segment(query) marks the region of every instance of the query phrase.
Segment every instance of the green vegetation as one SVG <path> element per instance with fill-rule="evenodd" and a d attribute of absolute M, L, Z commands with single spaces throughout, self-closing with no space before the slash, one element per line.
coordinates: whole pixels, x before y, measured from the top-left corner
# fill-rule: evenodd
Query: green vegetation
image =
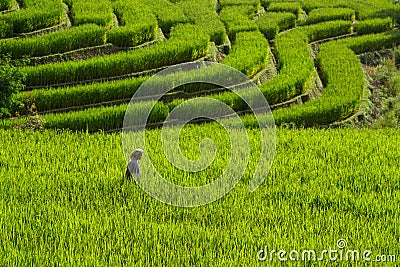
<path fill-rule="evenodd" d="M 254 75 L 258 72 L 266 65 L 269 53 L 269 46 L 267 41 L 261 33 L 257 31 L 258 32 L 242 32 L 237 34 L 235 43 L 232 48 L 229 54 L 222 62 L 222 63 L 230 66 L 240 71 L 250 77 Z"/>
<path fill-rule="evenodd" d="M 298 2 L 285 2 L 281 3 L 273 2 L 268 5 L 267 10 L 269 12 L 288 12 L 293 14 L 299 19 L 301 15 L 302 11 L 301 6 Z"/>
<path fill-rule="evenodd" d="M 0 10 L 4 10 L 8 9 L 11 5 L 12 4 L 12 0 L 1 0 L 0 3 Z"/>
<path fill-rule="evenodd" d="M 187 0 L 179 2 L 177 6 L 181 8 L 190 22 L 195 24 L 204 29 L 210 36 L 210 40 L 214 42 L 218 45 L 222 44 L 226 39 L 226 33 L 224 25 L 219 18 L 215 11 L 214 2 L 213 0 L 203 1 L 205 0 Z"/>
<path fill-rule="evenodd" d="M 271 40 L 275 38 L 279 31 L 285 30 L 296 27 L 296 17 L 294 14 L 285 12 L 267 12 L 265 15 L 259 18 L 255 21 L 257 25 L 259 30 L 264 34 L 266 38 Z"/>
<path fill-rule="evenodd" d="M 354 31 L 360 34 L 378 33 L 387 31 L 393 28 L 393 25 L 392 18 L 388 17 L 388 18 L 381 19 L 377 18 L 375 19 L 365 20 L 357 22 L 354 26 Z"/>
<path fill-rule="evenodd" d="M 368 74 L 373 78 L 373 85 L 380 94 L 381 98 L 378 99 L 377 109 L 375 109 L 377 120 L 373 125 L 374 128 L 378 128 L 387 127 L 399 129 L 400 127 L 400 78 L 400 70 L 396 66 L 400 58 L 400 52 L 398 47 L 394 52 L 393 58 L 387 59 L 376 66 L 369 66 L 367 69 Z"/>
<path fill-rule="evenodd" d="M 73 22 L 76 26 L 84 24 L 91 23 L 96 24 L 103 27 L 110 28 L 112 25 L 112 13 L 113 11 L 111 3 L 109 0 L 88 1 L 84 0 L 72 0 L 72 6 Z"/>
<path fill-rule="evenodd" d="M 399 7 L 391 3 L 391 1 L 383 0 L 354 1 L 342 0 L 326 0 L 322 1 L 314 0 L 289 0 L 285 1 L 277 0 L 262 0 L 261 3 L 266 8 L 271 5 L 283 6 L 283 7 L 292 5 L 293 6 L 300 5 L 305 12 L 310 13 L 313 9 L 322 8 L 349 8 L 354 10 L 355 14 L 358 19 L 362 20 L 379 17 L 382 18 L 389 16 L 398 18 Z M 294 13 L 296 9 L 294 7 L 292 13 Z"/>
<path fill-rule="evenodd" d="M 150 8 L 153 13 L 157 18 L 160 27 L 164 33 L 168 34 L 171 30 L 172 27 L 178 24 L 183 23 L 187 23 L 188 20 L 183 11 L 173 4 L 167 0 L 144 0 L 140 2 L 144 4 Z"/>
<path fill-rule="evenodd" d="M 252 6 L 254 10 L 257 10 L 260 6 L 260 1 L 258 0 L 220 0 L 219 2 L 222 8 L 229 6 Z"/>
<path fill-rule="evenodd" d="M 222 9 L 220 13 L 220 20 L 224 23 L 228 33 L 229 39 L 232 41 L 234 41 L 237 33 L 244 31 L 254 31 L 258 29 L 257 24 L 251 19 L 255 14 L 256 10 L 252 6 L 240 5 L 238 6 L 227 6 Z"/>
<path fill-rule="evenodd" d="M 77 61 L 71 61 L 55 64 L 48 64 L 32 67 L 27 67 L 23 69 L 27 74 L 26 86 L 44 86 L 64 83 L 81 81 L 118 76 L 165 66 L 189 61 L 197 59 L 203 56 L 208 52 L 209 36 L 196 26 L 188 25 L 178 25 L 171 33 L 171 39 L 146 48 L 99 57 L 92 58 L 87 60 Z"/>
<path fill-rule="evenodd" d="M 77 49 L 104 44 L 106 41 L 106 30 L 103 28 L 96 25 L 86 24 L 81 26 L 75 27 L 69 29 L 30 38 L 6 39 L 0 40 L 0 54 L 9 54 L 14 59 L 20 59 L 28 56 L 33 57 L 37 57 L 70 51 Z"/>
<path fill-rule="evenodd" d="M 75 107 L 122 99 L 130 99 L 139 87 L 148 77 L 141 77 L 125 80 L 120 80 L 101 83 L 97 83 L 60 88 L 49 88 L 33 90 L 33 91 L 22 92 L 14 96 L 17 103 L 23 103 L 25 107 L 29 107 L 34 103 L 39 111 L 44 111 L 67 108 L 71 107 Z M 18 106 L 14 106 L 13 113 L 17 111 L 21 112 Z"/>
<path fill-rule="evenodd" d="M 36 1 L 24 2 L 24 8 L 20 10 L 0 15 L 0 23 L 1 37 L 12 37 L 16 34 L 26 33 L 42 29 L 48 27 L 52 26 L 60 22 L 60 21 L 64 15 L 64 9 L 61 1 L 56 1 L 47 0 L 43 1 Z"/>
<path fill-rule="evenodd" d="M 327 85 L 321 97 L 316 100 L 308 102 L 302 105 L 278 110 L 274 113 L 275 122 L 279 125 L 285 123 L 292 123 L 299 126 L 305 126 L 326 125 L 345 118 L 352 114 L 356 111 L 360 104 L 365 84 L 362 70 L 359 64 L 359 60 L 351 50 L 344 46 L 337 45 L 336 43 L 330 43 L 321 45 L 318 57 L 319 65 L 323 74 L 322 78 L 326 85 Z"/>
<path fill-rule="evenodd" d="M 385 48 L 392 48 L 400 44 L 400 30 L 396 30 L 387 32 L 384 33 L 372 34 L 361 36 L 355 38 L 351 38 L 343 39 L 336 42 L 343 44 L 347 46 L 355 52 L 353 53 L 359 54 L 367 52 L 379 50 Z"/>
<path fill-rule="evenodd" d="M 120 184 L 126 165 L 120 146 L 121 135 L 59 133 L 51 131 L 42 133 L 0 131 L 1 140 L 5 140 L 0 157 L 0 188 L 2 220 L 0 258 L 1 265 L 36 265 L 45 262 L 52 265 L 124 265 L 184 265 L 188 263 L 212 266 L 222 262 L 228 265 L 258 265 L 257 252 L 266 246 L 270 249 L 300 250 L 313 249 L 320 252 L 326 248 L 337 248 L 336 241 L 344 237 L 348 242 L 348 249 L 364 250 L 372 248 L 374 254 L 400 254 L 395 233 L 399 214 L 397 206 L 399 181 L 397 174 L 400 136 L 396 130 L 291 130 L 279 130 L 276 155 L 273 166 L 263 185 L 253 193 L 248 193 L 248 183 L 255 165 L 252 158 L 242 181 L 224 198 L 206 206 L 188 209 L 169 206 L 152 199 L 133 182 Z M 182 149 L 190 152 L 190 157 L 196 157 L 196 151 L 187 147 L 198 147 L 198 136 L 209 136 L 216 140 L 218 149 L 217 162 L 229 151 L 224 132 L 214 126 L 191 127 L 183 136 Z M 151 160 L 162 165 L 166 160 L 163 153 L 159 153 L 159 142 L 149 143 L 141 165 L 144 174 Z M 180 183 L 188 184 L 188 177 L 174 176 Z M 149 140 L 158 140 L 158 132 L 149 132 Z M 255 151 L 256 131 L 249 131 Z M 218 174 L 222 166 L 216 165 L 216 170 L 207 171 L 212 175 Z M 172 174 L 172 167 L 164 167 L 162 174 Z M 324 263 L 332 263 L 326 257 Z"/>
<path fill-rule="evenodd" d="M 11 115 L 9 110 L 12 104 L 12 99 L 13 95 L 18 93 L 19 91 L 23 89 L 24 85 L 23 86 L 24 75 L 12 62 L 11 64 L 10 58 L 6 57 L 0 58 L 0 118 Z"/>
<path fill-rule="evenodd" d="M 354 21 L 355 19 L 355 14 L 354 10 L 347 8 L 319 8 L 313 10 L 309 13 L 306 22 L 305 20 L 305 24 L 313 24 L 321 22 L 329 21 L 334 20 L 347 20 Z"/>
<path fill-rule="evenodd" d="M 112 43 L 117 46 L 124 47 L 135 46 L 154 39 L 158 30 L 158 24 L 155 16 L 147 6 L 138 1 L 131 0 L 129 1 L 122 1 L 114 2 L 114 11 L 120 23 L 119 27 L 113 29 L 107 34 L 108 42 Z"/>
<path fill-rule="evenodd" d="M 256 254 L 267 246 L 268 250 L 316 250 L 319 257 L 324 249 L 337 249 L 337 239 L 344 238 L 348 242 L 346 249 L 363 251 L 370 248 L 374 255 L 400 255 L 398 223 L 399 219 L 400 183 L 398 172 L 400 149 L 400 132 L 394 129 L 316 129 L 355 121 L 353 127 L 368 125 L 372 128 L 400 128 L 400 32 L 398 28 L 400 9 L 388 0 L 349 1 L 345 0 L 87 0 L 0 0 L 0 15 L 0 91 L 0 137 L 3 141 L 0 153 L 0 266 L 183 266 L 234 266 L 279 265 L 276 251 L 274 261 L 259 262 Z M 179 135 L 178 148 L 187 159 L 211 158 L 211 164 L 204 170 L 193 172 L 183 170 L 170 162 L 167 156 L 176 157 L 163 149 L 160 127 L 172 111 L 189 106 L 188 118 L 198 111 L 220 112 L 214 101 L 185 101 L 199 96 L 220 100 L 240 115 L 246 129 L 234 130 L 234 134 L 247 134 L 250 142 L 236 142 L 243 156 L 233 161 L 235 176 L 244 171 L 242 179 L 229 194 L 215 202 L 195 208 L 179 208 L 161 203 L 145 193 L 136 182 L 123 179 L 127 162 L 123 152 L 140 146 L 145 152 L 141 164 L 142 177 L 151 180 L 156 174 L 151 165 L 167 180 L 182 186 L 200 186 L 211 182 L 225 172 L 232 157 L 232 137 L 219 123 L 186 124 L 179 133 L 175 127 L 167 128 L 166 139 Z M 249 193 L 249 184 L 255 172 L 264 147 L 258 122 L 243 99 L 228 89 L 241 89 L 240 93 L 257 101 L 248 85 L 221 66 L 210 65 L 208 61 L 218 61 L 239 70 L 254 81 L 273 108 L 274 123 L 278 125 L 275 157 L 270 171 L 261 164 L 259 169 L 266 179 L 255 192 Z M 146 130 L 146 147 L 141 146 L 140 133 L 132 135 L 132 147 L 121 147 L 121 133 L 111 133 L 121 129 L 127 110 L 134 120 L 154 104 Z M 196 60 L 189 70 L 183 66 L 177 73 L 159 75 L 149 80 L 151 74 L 172 65 Z M 128 101 L 146 81 L 150 82 L 142 102 L 129 106 Z M 228 83 L 227 87 L 205 82 L 205 78 Z M 165 88 L 172 89 L 156 103 L 151 99 L 163 93 Z M 208 145 L 209 138 L 216 147 L 215 157 Z M 337 264 L 325 257 L 320 265 Z M 30 56 L 34 64 L 20 61 Z M 360 62 L 380 62 L 361 66 Z M 193 82 L 175 87 L 182 81 Z M 353 261 L 350 265 L 365 264 Z M 312 260 L 305 265 L 315 265 Z"/>
<path fill-rule="evenodd" d="M 260 85 L 260 88 L 270 104 L 276 104 L 287 100 L 306 91 L 311 85 L 313 76 L 315 72 L 314 64 L 311 58 L 308 43 L 314 41 L 330 37 L 338 36 L 348 33 L 351 29 L 351 23 L 343 21 L 335 21 L 333 22 L 326 22 L 310 26 L 300 27 L 278 35 L 275 41 L 275 52 L 278 59 L 278 67 L 280 70 L 279 74 L 273 79 Z"/>

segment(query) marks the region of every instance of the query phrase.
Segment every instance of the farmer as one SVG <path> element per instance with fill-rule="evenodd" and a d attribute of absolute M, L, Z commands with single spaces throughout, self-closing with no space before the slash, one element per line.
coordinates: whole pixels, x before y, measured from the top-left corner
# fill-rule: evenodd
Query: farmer
<path fill-rule="evenodd" d="M 126 174 L 126 178 L 129 180 L 130 179 L 132 175 L 137 176 L 141 176 L 140 171 L 139 160 L 142 158 L 143 150 L 139 148 L 133 151 L 130 156 L 130 161 L 127 166 Z"/>

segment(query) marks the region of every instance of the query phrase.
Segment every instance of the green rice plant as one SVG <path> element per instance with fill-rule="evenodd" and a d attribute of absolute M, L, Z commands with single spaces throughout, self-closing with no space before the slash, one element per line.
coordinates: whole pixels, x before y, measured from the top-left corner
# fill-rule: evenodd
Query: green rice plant
<path fill-rule="evenodd" d="M 313 75 L 315 74 L 314 64 L 310 56 L 308 45 L 309 42 L 331 37 L 343 35 L 351 29 L 351 22 L 335 21 L 337 22 L 327 22 L 305 27 L 299 27 L 288 32 L 280 34 L 275 40 L 276 55 L 278 60 L 278 67 L 280 71 L 277 77 L 260 85 L 260 88 L 270 104 L 276 104 L 287 100 L 299 94 L 304 93 L 311 84 Z"/>
<path fill-rule="evenodd" d="M 2 38 L 11 37 L 13 34 L 13 27 L 12 22 L 11 22 L 4 20 L 0 20 L 0 38 Z"/>
<path fill-rule="evenodd" d="M 0 3 L 0 10 L 8 10 L 6 9 L 10 8 L 11 4 L 12 4 L 12 0 L 1 0 Z"/>
<path fill-rule="evenodd" d="M 189 21 L 203 28 L 210 36 L 210 40 L 218 45 L 222 44 L 225 40 L 227 35 L 225 29 L 224 24 L 220 20 L 215 10 L 213 3 L 215 1 L 190 0 L 180 1 L 177 6 L 182 9 Z"/>
<path fill-rule="evenodd" d="M 220 17 L 221 21 L 225 24 L 228 34 L 229 39 L 234 42 L 236 34 L 243 31 L 257 31 L 257 24 L 250 19 L 255 15 L 255 9 L 251 6 L 227 6 L 220 11 Z"/>
<path fill-rule="evenodd" d="M 360 104 L 365 84 L 362 70 L 358 59 L 354 53 L 359 53 L 377 50 L 386 46 L 400 43 L 399 34 L 397 30 L 392 32 L 368 35 L 358 37 L 350 38 L 328 43 L 320 46 L 320 51 L 318 55 L 318 61 L 323 74 L 321 78 L 327 85 L 321 97 L 316 100 L 308 102 L 302 105 L 292 107 L 285 109 L 280 109 L 273 112 L 276 124 L 291 123 L 298 125 L 310 126 L 324 124 L 328 124 L 348 117 L 355 113 Z"/>
<path fill-rule="evenodd" d="M 337 42 L 348 47 L 352 50 L 357 54 L 379 50 L 385 48 L 391 48 L 395 46 L 400 44 L 400 30 L 395 30 L 383 33 L 371 34 L 340 40 Z"/>
<path fill-rule="evenodd" d="M 326 125 L 346 118 L 355 113 L 360 105 L 365 85 L 363 72 L 358 60 L 353 51 L 343 45 L 339 45 L 335 43 L 328 43 L 320 46 L 320 51 L 318 57 L 319 65 L 323 74 L 322 79 L 327 85 L 321 97 L 313 101 L 306 102 L 305 104 L 284 109 L 277 110 L 273 113 L 276 124 L 280 125 L 284 123 L 293 123 L 297 126 L 305 126 Z"/>
<path fill-rule="evenodd" d="M 302 27 L 301 29 L 307 34 L 310 43 L 311 42 L 321 40 L 332 37 L 344 35 L 352 33 L 352 23 L 349 21 L 344 21 L 338 20 L 336 21 L 329 21 L 312 25 Z M 296 28 L 295 31 L 297 30 Z"/>
<path fill-rule="evenodd" d="M 39 112 L 61 109 L 67 109 L 70 107 L 76 107 L 107 102 L 111 102 L 117 100 L 130 99 L 136 91 L 148 77 L 135 78 L 83 85 L 59 88 L 49 88 L 37 89 L 30 91 L 22 92 L 14 96 L 14 103 L 16 103 L 12 110 L 13 114 L 17 112 L 22 115 L 25 112 L 20 107 L 20 103 L 25 107 L 29 107 L 34 103 Z M 162 93 L 163 89 L 168 86 L 172 89 L 170 93 L 183 92 L 190 94 L 194 94 L 217 88 L 214 84 L 209 84 L 192 83 L 176 88 L 174 86 L 179 80 L 188 81 L 193 80 L 193 82 L 208 78 L 216 80 L 226 76 L 225 82 L 229 83 L 230 74 L 222 69 L 215 67 L 207 67 L 199 70 L 179 72 L 175 75 L 163 76 L 159 77 L 157 76 L 152 78 L 152 82 L 150 95 L 154 96 Z"/>
<path fill-rule="evenodd" d="M 0 209 L 3 215 L 0 236 L 2 242 L 0 264 L 4 266 L 17 265 L 35 265 L 45 262 L 49 265 L 78 265 L 101 266 L 107 265 L 178 266 L 196 263 L 203 266 L 214 266 L 219 264 L 252 266 L 267 263 L 257 259 L 257 252 L 267 246 L 271 250 L 301 251 L 314 249 L 318 253 L 330 248 L 335 249 L 338 238 L 344 238 L 350 242 L 349 249 L 363 250 L 368 243 L 376 253 L 399 255 L 398 239 L 392 234 L 397 231 L 399 178 L 395 174 L 398 166 L 393 163 L 400 151 L 397 145 L 400 141 L 399 131 L 387 129 L 379 130 L 314 130 L 290 130 L 278 129 L 274 163 L 262 186 L 253 193 L 248 193 L 248 183 L 256 169 L 259 146 L 258 130 L 248 130 L 252 155 L 248 164 L 237 162 L 247 167 L 242 179 L 232 191 L 218 201 L 205 206 L 184 209 L 167 205 L 150 197 L 134 182 L 121 181 L 127 163 L 121 151 L 121 134 L 94 134 L 47 131 L 42 132 L 0 131 L 0 138 L 7 141 L 2 146 L 0 177 Z M 147 131 L 146 153 L 141 161 L 142 176 L 153 178 L 155 174 L 150 173 L 149 166 L 154 163 L 165 179 L 188 186 L 196 178 L 201 181 L 214 179 L 223 173 L 231 150 L 229 139 L 223 129 L 217 125 L 187 126 L 181 134 L 180 145 L 187 158 L 197 158 L 199 153 L 196 149 L 204 138 L 215 140 L 216 152 L 215 162 L 202 173 L 173 172 L 176 170 L 163 153 L 159 130 Z M 331 264 L 326 254 L 320 265 Z M 278 261 L 277 253 L 273 253 L 272 265 Z"/>
<path fill-rule="evenodd" d="M 221 62 L 240 71 L 251 78 L 254 75 L 259 71 L 265 66 L 268 59 L 269 51 L 269 47 L 268 42 L 262 34 L 258 31 L 254 32 L 241 32 L 236 35 L 236 39 L 234 44 L 230 52 L 226 58 Z"/>
<path fill-rule="evenodd" d="M 121 105 L 119 106 L 115 106 L 96 108 L 92 108 L 81 111 L 70 112 L 66 113 L 56 114 L 47 114 L 42 116 L 42 119 L 46 122 L 44 127 L 48 129 L 68 129 L 76 131 L 86 131 L 93 132 L 101 130 L 108 130 L 117 129 L 122 127 L 122 123 L 126 112 L 127 105 Z"/>
<path fill-rule="evenodd" d="M 354 21 L 355 19 L 355 14 L 354 10 L 347 8 L 319 8 L 310 11 L 306 20 L 304 23 L 310 25 L 308 24 L 313 24 L 327 21 L 336 20 L 345 20 Z"/>
<path fill-rule="evenodd" d="M 300 18 L 302 11 L 301 4 L 298 2 L 284 2 L 280 3 L 276 2 L 271 2 L 267 7 L 267 11 L 270 12 L 288 12 L 294 14 L 297 18 L 298 19 Z"/>
<path fill-rule="evenodd" d="M 14 59 L 19 59 L 26 56 L 37 57 L 70 51 L 81 48 L 105 44 L 106 38 L 106 30 L 102 27 L 87 24 L 80 26 L 31 38 L 24 38 L 0 40 L 0 54 L 9 54 Z"/>
<path fill-rule="evenodd" d="M 356 22 L 354 26 L 354 31 L 360 34 L 378 33 L 387 31 L 393 28 L 393 22 L 392 18 L 388 17 L 389 18 L 379 19 L 379 18 L 367 20 L 359 21 Z"/>
<path fill-rule="evenodd" d="M 314 63 L 310 56 L 310 51 L 308 45 L 309 42 L 329 37 L 339 36 L 348 32 L 351 27 L 351 22 L 335 21 L 333 22 L 326 22 L 310 26 L 299 27 L 290 31 L 279 34 L 275 40 L 275 52 L 278 62 L 279 74 L 271 80 L 262 83 L 259 87 L 270 105 L 280 103 L 288 100 L 298 95 L 303 93 L 311 86 L 313 77 L 316 73 Z M 244 107 L 241 99 L 229 92 L 224 92 L 214 97 L 226 103 L 228 103 L 231 107 L 238 111 Z"/>
<path fill-rule="evenodd" d="M 271 40 L 275 38 L 279 31 L 285 30 L 296 26 L 296 17 L 293 13 L 277 12 L 267 12 L 265 15 L 259 18 L 255 21 L 257 25 L 260 32 L 262 32 L 267 39 Z"/>
<path fill-rule="evenodd" d="M 79 111 L 74 111 L 66 113 L 51 113 L 40 116 L 45 123 L 44 126 L 47 129 L 68 129 L 74 131 L 81 131 L 96 132 L 100 130 L 104 131 L 118 129 L 122 128 L 125 114 L 128 106 L 127 104 L 122 104 L 124 105 L 90 108 Z M 169 107 L 161 102 L 156 103 L 148 119 L 149 123 L 161 122 L 165 120 L 169 113 Z M 147 110 L 147 105 L 153 105 L 153 102 L 143 102 L 135 105 L 134 108 L 129 110 L 135 114 L 141 114 Z M 10 121 L 2 127 L 13 127 L 24 122 L 23 118 L 16 121 Z"/>
<path fill-rule="evenodd" d="M 1 34 L 6 37 L 11 37 L 15 34 L 26 33 L 42 29 L 48 27 L 52 26 L 60 22 L 60 21 L 64 15 L 64 11 L 63 6 L 61 1 L 44 1 L 36 3 L 38 6 L 33 5 L 28 7 L 29 8 L 19 10 L 14 12 L 11 12 L 1 15 L 0 20 L 1 21 L 0 25 L 6 25 L 2 28 L 7 30 Z M 12 32 L 10 29 L 12 26 Z"/>
<path fill-rule="evenodd" d="M 101 83 L 96 83 L 85 85 L 80 85 L 62 88 L 53 88 L 37 89 L 32 91 L 22 92 L 14 97 L 16 103 L 22 103 L 25 107 L 29 107 L 34 103 L 39 112 L 51 110 L 62 109 L 105 102 L 131 98 L 140 86 L 148 77 L 141 77 L 124 80 L 120 80 Z M 22 111 L 16 106 L 13 111 L 13 113 L 18 112 L 22 115 Z"/>
<path fill-rule="evenodd" d="M 63 1 L 55 0 L 57 1 L 49 0 L 17 0 L 18 3 L 21 9 L 22 8 L 28 9 L 31 8 L 47 8 L 51 5 L 54 4 L 58 4 L 62 2 Z"/>
<path fill-rule="evenodd" d="M 117 46 L 124 47 L 135 46 L 154 39 L 158 30 L 158 25 L 156 17 L 145 5 L 138 1 L 119 1 L 113 3 L 115 13 L 120 23 L 119 27 L 111 29 L 107 34 L 108 42 L 112 43 Z"/>
<path fill-rule="evenodd" d="M 74 0 L 72 6 L 73 23 L 76 26 L 89 23 L 97 24 L 97 25 L 108 28 L 111 28 L 112 24 L 112 13 L 113 11 L 111 3 L 109 0 L 92 1 L 78 0 Z"/>
<path fill-rule="evenodd" d="M 277 36 L 275 43 L 276 54 L 278 61 L 278 67 L 280 71 L 277 77 L 270 81 L 260 85 L 260 88 L 270 104 L 278 103 L 291 98 L 305 91 L 311 83 L 313 74 L 315 73 L 314 65 L 309 53 L 308 43 L 309 41 L 304 30 L 298 27 L 298 30 L 294 30 Z"/>
<path fill-rule="evenodd" d="M 295 3 L 300 3 L 301 7 L 305 12 L 310 13 L 312 10 L 320 8 L 349 8 L 355 11 L 356 17 L 361 20 L 370 19 L 378 17 L 380 18 L 384 18 L 388 16 L 394 17 L 398 17 L 398 13 L 399 7 L 391 3 L 391 1 L 381 0 L 352 1 L 344 0 L 326 0 L 322 1 L 312 0 L 287 0 L 283 2 L 280 0 L 261 0 L 261 4 L 267 9 L 271 4 L 276 5 L 287 5 L 288 2 L 291 5 L 295 5 Z M 294 9 L 292 13 L 296 12 Z"/>
<path fill-rule="evenodd" d="M 146 5 L 157 18 L 159 25 L 162 30 L 164 34 L 169 34 L 173 26 L 183 23 L 187 23 L 188 21 L 184 13 L 177 5 L 173 4 L 167 0 L 143 0 L 142 3 Z"/>
<path fill-rule="evenodd" d="M 141 49 L 88 59 L 86 60 L 65 62 L 54 64 L 47 64 L 22 68 L 27 73 L 26 86 L 44 86 L 65 83 L 97 79 L 123 75 L 180 63 L 194 60 L 204 56 L 208 53 L 209 37 L 201 28 L 193 25 L 178 25 L 172 30 L 170 39 L 164 42 L 159 43 L 153 46 Z"/>
<path fill-rule="evenodd" d="M 260 0 L 220 0 L 219 2 L 221 7 L 223 8 L 227 6 L 243 5 L 248 6 L 252 6 L 256 12 L 260 8 L 261 4 L 260 5 Z"/>

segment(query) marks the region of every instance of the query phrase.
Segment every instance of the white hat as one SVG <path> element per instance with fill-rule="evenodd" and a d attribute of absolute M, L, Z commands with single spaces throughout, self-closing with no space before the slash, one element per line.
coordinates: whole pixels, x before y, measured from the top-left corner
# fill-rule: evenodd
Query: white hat
<path fill-rule="evenodd" d="M 139 148 L 137 149 L 136 149 L 132 152 L 130 156 L 131 158 L 135 156 L 133 155 L 142 154 L 143 152 L 143 150 Z"/>

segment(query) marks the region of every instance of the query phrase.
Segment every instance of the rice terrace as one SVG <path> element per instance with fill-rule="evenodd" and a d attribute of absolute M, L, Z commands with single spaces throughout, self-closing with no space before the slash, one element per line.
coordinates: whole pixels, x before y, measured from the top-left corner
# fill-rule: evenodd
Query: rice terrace
<path fill-rule="evenodd" d="M 2 142 L 0 153 L 0 266 L 272 266 L 286 264 L 297 266 L 398 265 L 400 257 L 400 2 L 396 0 L 283 0 L 0 0 L 0 134 Z M 137 175 L 127 179 L 130 161 L 136 160 Z M 143 150 L 143 157 L 130 159 L 130 152 Z M 205 190 L 190 196 L 178 192 L 193 192 L 200 188 Z M 174 184 L 173 190 L 163 186 Z"/>

